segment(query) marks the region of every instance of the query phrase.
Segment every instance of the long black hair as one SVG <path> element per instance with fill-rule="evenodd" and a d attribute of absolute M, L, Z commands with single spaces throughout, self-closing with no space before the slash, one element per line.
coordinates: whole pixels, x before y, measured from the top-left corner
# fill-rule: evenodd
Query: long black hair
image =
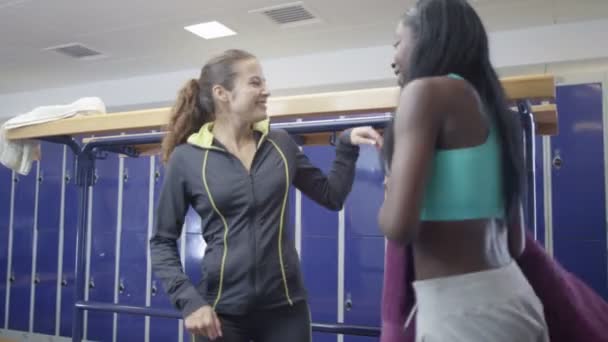
<path fill-rule="evenodd" d="M 483 102 L 488 114 L 492 115 L 498 129 L 502 144 L 502 159 L 503 187 L 507 212 L 517 208 L 526 190 L 522 140 L 522 127 L 519 118 L 509 109 L 501 83 L 490 61 L 487 33 L 478 15 L 466 0 L 420 0 L 403 16 L 402 24 L 411 30 L 414 46 L 409 57 L 409 67 L 401 76 L 401 85 L 418 78 L 446 75 L 452 73 L 462 76 L 475 88 Z M 392 124 L 386 129 L 383 152 L 384 166 L 390 170 L 394 146 L 394 128 Z"/>

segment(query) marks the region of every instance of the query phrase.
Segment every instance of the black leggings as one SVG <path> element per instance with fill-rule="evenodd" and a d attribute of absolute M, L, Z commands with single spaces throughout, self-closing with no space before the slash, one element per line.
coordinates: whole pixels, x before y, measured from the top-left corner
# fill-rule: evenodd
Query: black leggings
<path fill-rule="evenodd" d="M 309 308 L 307 302 L 300 302 L 290 306 L 282 307 L 272 310 L 253 312 L 243 316 L 219 315 L 222 326 L 222 331 L 223 337 L 213 341 L 216 342 L 311 342 L 311 326 Z M 210 340 L 205 337 L 197 336 L 195 342 L 209 342 Z"/>

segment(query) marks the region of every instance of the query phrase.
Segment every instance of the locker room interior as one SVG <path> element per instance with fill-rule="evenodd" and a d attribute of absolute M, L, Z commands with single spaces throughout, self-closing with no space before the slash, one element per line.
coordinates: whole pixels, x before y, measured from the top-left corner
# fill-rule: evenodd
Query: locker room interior
<path fill-rule="evenodd" d="M 180 84 L 194 76 L 210 52 L 230 47 L 246 48 L 260 55 L 274 96 L 396 85 L 390 69 L 394 23 L 413 1 L 313 0 L 291 3 L 309 10 L 318 19 L 290 25 L 276 24 L 255 9 L 288 4 L 270 0 L 236 1 L 229 4 L 188 1 L 178 4 L 160 1 L 109 0 L 99 3 L 30 0 L 0 1 L 0 43 L 7 48 L 0 49 L 0 122 L 38 106 L 69 102 L 82 96 L 101 96 L 110 112 L 169 106 Z M 472 1 L 486 23 L 491 36 L 493 59 L 501 76 L 551 73 L 557 77 L 556 96 L 560 134 L 535 138 L 537 238 L 554 258 L 608 301 L 608 224 L 606 196 L 608 51 L 602 32 L 608 31 L 608 3 L 597 1 L 510 0 L 498 2 Z M 41 142 L 41 160 L 34 162 L 27 177 L 0 166 L 0 341 L 69 341 L 72 333 L 78 200 L 73 153 L 63 145 Z M 355 182 L 343 210 L 336 212 L 324 209 L 293 188 L 289 197 L 289 233 L 299 253 L 313 322 L 379 327 L 385 241 L 376 221 L 383 194 L 383 173 L 376 149 L 363 147 L 358 161 Z M 85 298 L 94 301 L 172 310 L 170 302 L 150 269 L 148 242 L 154 207 L 165 171 L 157 155 L 134 158 L 110 154 L 95 167 L 95 183 L 87 200 L 89 212 Z M 85 313 L 84 336 L 89 341 L 190 341 L 182 320 L 102 312 Z M 204 247 L 199 217 L 190 210 L 179 245 L 186 272 L 194 281 L 200 277 Z M 204 40 L 183 29 L 187 24 L 218 19 L 238 32 L 232 37 Z M 44 49 L 77 41 L 102 53 L 102 57 L 79 60 Z M 321 169 L 328 171 L 335 154 L 333 146 L 307 146 L 302 149 Z M 314 332 L 313 342 L 378 342 L 378 337 L 346 336 Z M 160 31 L 163 39 L 153 39 Z"/>

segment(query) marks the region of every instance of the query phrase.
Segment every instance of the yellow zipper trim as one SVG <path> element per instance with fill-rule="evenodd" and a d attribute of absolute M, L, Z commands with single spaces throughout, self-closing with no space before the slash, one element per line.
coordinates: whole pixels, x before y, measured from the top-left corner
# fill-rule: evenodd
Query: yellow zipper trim
<path fill-rule="evenodd" d="M 225 218 L 216 206 L 211 193 L 209 189 L 206 177 L 206 168 L 209 150 L 206 150 L 205 153 L 203 163 L 202 177 L 205 189 L 210 202 L 214 210 L 221 219 L 223 223 L 224 227 L 223 247 L 223 254 L 221 264 L 220 273 L 220 277 L 218 293 L 215 301 L 213 305 L 214 311 L 221 297 L 223 285 L 224 272 L 227 255 L 228 248 L 227 244 L 228 230 L 228 226 Z"/>
<path fill-rule="evenodd" d="M 283 200 L 281 211 L 280 222 L 279 227 L 278 248 L 279 258 L 285 291 L 286 297 L 290 305 L 293 306 L 293 303 L 290 297 L 287 283 L 282 250 L 282 238 L 284 222 L 284 216 L 288 197 L 289 191 L 290 180 L 289 179 L 289 173 L 287 160 L 284 154 L 277 144 L 271 139 L 267 140 L 272 143 L 277 150 L 283 160 L 284 164 L 285 174 L 285 183 L 286 181 L 285 194 Z"/>

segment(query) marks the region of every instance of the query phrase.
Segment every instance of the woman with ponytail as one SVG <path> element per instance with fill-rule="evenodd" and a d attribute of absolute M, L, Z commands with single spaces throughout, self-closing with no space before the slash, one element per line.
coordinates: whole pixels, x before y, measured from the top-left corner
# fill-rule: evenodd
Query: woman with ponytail
<path fill-rule="evenodd" d="M 380 146 L 382 137 L 370 127 L 357 127 L 342 133 L 336 145 L 336 156 L 328 175 L 314 166 L 285 131 L 270 129 L 266 111 L 266 102 L 269 95 L 260 64 L 254 56 L 242 50 L 229 50 L 211 60 L 203 67 L 199 78 L 188 82 L 181 91 L 173 109 L 162 146 L 162 158 L 166 166 L 165 180 L 160 191 L 150 245 L 153 269 L 174 305 L 183 314 L 186 328 L 201 341 L 215 340 L 231 342 L 248 342 L 252 340 L 264 342 L 309 342 L 311 338 L 310 316 L 297 253 L 293 242 L 286 235 L 288 220 L 287 203 L 290 186 L 294 186 L 320 205 L 333 210 L 340 210 L 352 186 L 360 143 Z M 201 216 L 201 233 L 207 245 L 202 262 L 202 280 L 195 286 L 183 270 L 176 242 L 181 236 L 186 212 L 190 206 Z"/>
<path fill-rule="evenodd" d="M 184 143 L 189 136 L 194 133 L 204 124 L 212 120 L 211 113 L 204 111 L 198 103 L 198 95 L 200 90 L 198 80 L 192 79 L 186 83 L 179 93 L 177 100 L 172 109 L 169 122 L 166 128 L 167 133 L 162 142 L 162 162 L 167 164 L 169 157 L 175 146 Z"/>

